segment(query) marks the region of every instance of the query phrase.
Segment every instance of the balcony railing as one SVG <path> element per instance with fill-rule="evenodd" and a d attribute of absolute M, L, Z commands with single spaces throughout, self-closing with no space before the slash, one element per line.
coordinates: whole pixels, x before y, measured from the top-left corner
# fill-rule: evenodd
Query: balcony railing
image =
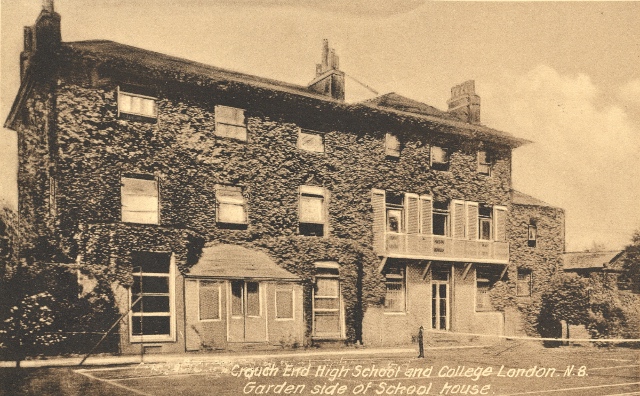
<path fill-rule="evenodd" d="M 509 258 L 509 244 L 505 242 L 457 239 L 436 235 L 389 233 L 384 233 L 384 252 L 377 253 L 386 257 L 409 258 L 432 260 L 478 262 L 508 264 Z"/>

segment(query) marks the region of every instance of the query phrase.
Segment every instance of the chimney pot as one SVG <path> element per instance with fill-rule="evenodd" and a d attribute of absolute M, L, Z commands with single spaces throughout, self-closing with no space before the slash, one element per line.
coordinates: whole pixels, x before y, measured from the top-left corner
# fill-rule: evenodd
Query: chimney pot
<path fill-rule="evenodd" d="M 316 78 L 307 87 L 313 91 L 335 98 L 333 99 L 344 100 L 345 96 L 345 91 L 344 72 L 339 70 L 339 59 L 334 49 L 330 48 L 328 40 L 324 38 L 323 43 L 321 63 L 316 65 Z"/>

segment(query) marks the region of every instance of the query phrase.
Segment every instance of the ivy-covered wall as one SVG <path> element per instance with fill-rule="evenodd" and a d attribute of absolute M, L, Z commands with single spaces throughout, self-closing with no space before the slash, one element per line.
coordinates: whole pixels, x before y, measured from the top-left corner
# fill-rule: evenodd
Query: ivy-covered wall
<path fill-rule="evenodd" d="M 509 219 L 507 227 L 508 237 L 510 244 L 510 265 L 506 275 L 496 286 L 492 292 L 492 302 L 505 312 L 506 334 L 537 335 L 538 317 L 541 308 L 540 301 L 541 295 L 549 289 L 550 280 L 553 275 L 562 270 L 562 257 L 565 247 L 565 218 L 563 209 L 547 206 L 520 204 L 514 203 L 509 207 Z M 530 297 L 524 296 L 516 297 L 517 268 L 530 270 L 532 275 L 532 292 Z M 537 230 L 537 239 L 535 247 L 529 247 L 528 242 L 528 227 L 532 222 L 536 224 Z"/>
<path fill-rule="evenodd" d="M 369 305 L 380 305 L 384 295 L 383 279 L 377 272 L 379 260 L 372 251 L 372 214 L 370 198 L 372 188 L 432 195 L 435 200 L 459 199 L 509 207 L 511 182 L 511 150 L 506 144 L 492 143 L 477 136 L 463 137 L 414 122 L 408 118 L 384 116 L 364 107 L 333 104 L 290 95 L 273 96 L 270 101 L 258 101 L 266 92 L 233 84 L 219 85 L 190 81 L 178 83 L 161 79 L 162 75 L 146 75 L 101 61 L 72 59 L 61 63 L 61 72 L 50 92 L 39 88 L 29 111 L 38 111 L 31 126 L 21 126 L 21 202 L 27 196 L 25 210 L 42 219 L 44 233 L 51 236 L 54 255 L 73 263 L 77 258 L 96 273 L 127 286 L 130 281 L 130 252 L 141 249 L 169 249 L 176 253 L 179 270 L 186 274 L 204 243 L 234 243 L 265 250 L 284 268 L 304 278 L 306 312 L 310 312 L 314 260 L 332 260 L 340 263 L 349 340 L 361 339 L 361 318 Z M 121 178 L 123 174 L 155 174 L 160 186 L 160 225 L 121 224 Z M 300 185 L 321 185 L 328 191 L 328 238 L 298 236 L 298 193 Z M 158 98 L 158 117 L 156 121 L 126 120 L 117 117 L 116 88 L 123 84 L 137 83 L 153 90 Z M 216 222 L 215 186 L 220 183 L 241 186 L 248 206 L 248 227 L 223 227 Z M 222 104 L 246 109 L 248 142 L 215 137 L 215 106 Z M 296 147 L 299 126 L 324 133 L 325 153 L 307 152 Z M 430 168 L 429 150 L 433 143 L 453 148 L 448 172 Z M 385 158 L 384 138 L 387 131 L 397 134 L 402 144 L 400 159 Z M 477 172 L 477 150 L 490 149 L 495 159 L 491 177 Z M 55 215 L 48 213 L 48 173 L 55 177 Z M 514 263 L 522 254 L 512 249 Z M 311 329 L 311 317 L 306 318 Z"/>

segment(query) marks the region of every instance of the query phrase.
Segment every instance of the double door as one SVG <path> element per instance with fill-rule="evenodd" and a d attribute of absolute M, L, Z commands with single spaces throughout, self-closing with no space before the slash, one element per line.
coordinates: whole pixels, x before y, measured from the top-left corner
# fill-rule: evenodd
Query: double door
<path fill-rule="evenodd" d="M 241 280 L 231 280 L 230 285 L 229 329 L 228 336 L 229 342 L 262 342 L 267 341 L 265 305 L 263 301 L 263 285 L 258 282 L 254 282 Z"/>
<path fill-rule="evenodd" d="M 449 330 L 450 322 L 450 305 L 449 280 L 432 280 L 431 285 L 431 292 L 432 302 L 431 306 L 432 320 L 432 328 L 436 330 Z"/>

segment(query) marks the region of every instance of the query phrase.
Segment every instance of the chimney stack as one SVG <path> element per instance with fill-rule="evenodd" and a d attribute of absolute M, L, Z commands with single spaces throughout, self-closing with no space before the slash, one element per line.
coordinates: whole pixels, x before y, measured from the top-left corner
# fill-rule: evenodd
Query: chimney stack
<path fill-rule="evenodd" d="M 42 9 L 34 25 L 24 27 L 24 48 L 20 55 L 21 71 L 21 78 L 23 78 L 27 70 L 34 62 L 35 58 L 41 59 L 43 64 L 49 63 L 50 66 L 61 43 L 61 18 L 59 14 L 55 12 L 54 5 L 54 0 L 43 0 Z"/>
<path fill-rule="evenodd" d="M 469 80 L 461 84 L 454 86 L 451 90 L 451 98 L 447 101 L 449 113 L 453 114 L 461 120 L 470 123 L 480 123 L 480 97 L 475 92 L 475 80 Z"/>
<path fill-rule="evenodd" d="M 328 40 L 324 38 L 323 43 L 321 63 L 316 65 L 316 78 L 308 84 L 308 88 L 314 91 L 335 98 L 333 99 L 344 100 L 345 96 L 345 73 L 339 70 L 339 58 L 336 54 L 334 49 L 329 48 Z"/>

